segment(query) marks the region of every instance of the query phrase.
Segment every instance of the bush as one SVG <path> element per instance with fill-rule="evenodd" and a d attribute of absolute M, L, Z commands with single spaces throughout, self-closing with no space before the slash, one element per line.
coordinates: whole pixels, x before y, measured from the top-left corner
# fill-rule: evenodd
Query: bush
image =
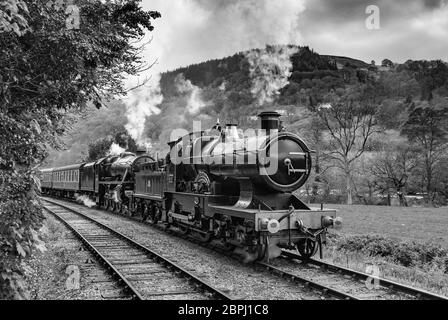
<path fill-rule="evenodd" d="M 406 267 L 413 266 L 424 268 L 433 263 L 440 264 L 445 273 L 448 273 L 448 250 L 437 243 L 432 242 L 418 243 L 414 241 L 409 242 L 405 241 L 400 241 L 393 238 L 376 235 L 338 236 L 330 233 L 329 240 L 329 244 L 333 243 L 338 250 L 361 252 L 373 256 L 379 256 L 388 258 L 397 263 Z"/>

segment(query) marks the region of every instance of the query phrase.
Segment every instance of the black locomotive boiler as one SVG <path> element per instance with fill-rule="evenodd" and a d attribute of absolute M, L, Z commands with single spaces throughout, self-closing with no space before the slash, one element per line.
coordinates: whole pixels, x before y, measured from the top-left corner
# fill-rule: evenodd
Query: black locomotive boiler
<path fill-rule="evenodd" d="M 303 257 L 312 257 L 325 241 L 328 228 L 341 227 L 342 220 L 336 217 L 336 211 L 331 209 L 310 208 L 293 193 L 308 180 L 311 169 L 311 151 L 297 135 L 279 129 L 279 114 L 275 112 L 264 112 L 259 115 L 261 119 L 261 130 L 254 131 L 250 134 L 243 135 L 236 125 L 230 124 L 222 128 L 218 125 L 209 130 L 191 133 L 169 143 L 170 151 L 165 159 L 156 161 L 148 157 L 143 158 L 132 155 L 125 161 L 120 172 L 121 184 L 118 177 L 109 184 L 103 178 L 102 187 L 94 191 L 97 205 L 113 210 L 140 216 L 152 223 L 164 222 L 167 227 L 174 227 L 185 233 L 190 233 L 204 241 L 217 240 L 229 249 L 237 249 L 251 259 L 274 258 L 282 253 L 280 248 L 297 249 Z M 105 164 L 104 159 L 93 165 L 95 175 L 101 177 Z M 126 155 L 121 155 L 118 159 L 125 159 Z"/>

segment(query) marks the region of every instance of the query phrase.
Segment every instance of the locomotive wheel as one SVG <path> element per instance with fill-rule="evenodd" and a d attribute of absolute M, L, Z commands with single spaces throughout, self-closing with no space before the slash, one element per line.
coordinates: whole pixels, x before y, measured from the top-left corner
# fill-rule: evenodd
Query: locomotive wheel
<path fill-rule="evenodd" d="M 236 248 L 236 246 L 232 244 L 227 242 L 228 241 L 224 241 L 223 243 L 223 247 L 225 251 L 229 252 L 232 251 Z"/>
<path fill-rule="evenodd" d="M 157 223 L 159 219 L 159 208 L 155 205 L 151 205 L 149 209 L 149 217 L 148 222 L 151 224 L 157 224 Z"/>
<path fill-rule="evenodd" d="M 190 233 L 190 228 L 187 226 L 181 225 L 183 224 L 178 224 L 177 226 L 180 231 L 181 234 L 186 235 Z"/>
<path fill-rule="evenodd" d="M 123 204 L 121 210 L 121 214 L 123 215 L 127 215 L 125 216 L 129 215 L 129 213 L 128 206 Z"/>
<path fill-rule="evenodd" d="M 109 200 L 109 211 L 111 212 L 115 212 L 115 202 L 113 200 Z"/>
<path fill-rule="evenodd" d="M 201 242 L 205 243 L 210 242 L 212 238 L 212 234 L 208 232 L 203 232 L 205 233 L 199 232 L 195 232 L 196 236 Z"/>
<path fill-rule="evenodd" d="M 317 243 L 317 241 L 314 241 L 308 238 L 304 239 L 301 239 L 296 243 L 298 251 L 303 258 L 308 259 L 312 257 L 316 253 L 318 248 Z"/>
<path fill-rule="evenodd" d="M 258 256 L 257 260 L 266 260 L 268 259 L 267 254 L 267 247 L 269 247 L 265 244 L 260 244 L 258 245 L 257 246 L 257 252 Z"/>
<path fill-rule="evenodd" d="M 142 208 L 141 215 L 142 221 L 146 221 L 148 219 L 149 213 L 149 205 L 148 205 L 145 203 L 143 203 Z"/>

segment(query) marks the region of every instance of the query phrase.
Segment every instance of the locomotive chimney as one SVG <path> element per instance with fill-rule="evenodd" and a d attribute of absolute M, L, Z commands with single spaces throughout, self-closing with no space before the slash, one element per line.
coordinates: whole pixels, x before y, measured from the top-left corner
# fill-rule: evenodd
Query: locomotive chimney
<path fill-rule="evenodd" d="M 261 113 L 257 116 L 261 119 L 261 129 L 266 130 L 266 132 L 270 132 L 270 130 L 279 130 L 280 128 L 280 122 L 279 120 L 280 114 L 274 111 L 266 111 Z"/>

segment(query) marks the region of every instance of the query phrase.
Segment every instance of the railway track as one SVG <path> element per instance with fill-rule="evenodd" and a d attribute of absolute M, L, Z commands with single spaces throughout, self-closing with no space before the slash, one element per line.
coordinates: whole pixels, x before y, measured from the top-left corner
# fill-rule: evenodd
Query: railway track
<path fill-rule="evenodd" d="M 381 286 L 380 290 L 372 290 L 366 287 L 365 282 L 369 277 L 376 279 L 371 275 L 318 260 L 311 259 L 305 262 L 299 254 L 288 251 L 282 251 L 282 258 L 275 263 L 258 262 L 254 265 L 259 268 L 266 270 L 279 277 L 303 285 L 316 292 L 320 292 L 321 296 L 336 299 L 351 300 L 374 299 L 414 299 L 437 300 L 448 300 L 448 298 L 420 289 L 401 284 L 381 278 L 377 278 L 378 282 Z M 199 245 L 215 251 L 237 258 L 239 256 L 229 252 L 222 248 L 219 244 L 213 243 L 204 243 L 197 239 L 168 228 L 162 223 L 155 225 L 147 223 L 136 217 L 118 215 L 124 217 L 178 237 L 183 239 L 187 239 Z M 291 264 L 284 266 L 284 262 Z M 350 293 L 346 290 L 354 292 Z"/>
<path fill-rule="evenodd" d="M 305 260 L 298 254 L 290 251 L 283 251 L 281 256 L 287 259 L 299 261 L 304 264 L 315 266 L 326 271 L 343 275 L 350 277 L 355 281 L 364 282 L 369 279 L 377 283 L 382 289 L 407 295 L 416 299 L 427 300 L 448 300 L 448 297 L 429 292 L 425 290 L 401 284 L 397 282 L 354 270 L 352 269 L 336 265 L 320 260 L 313 259 Z"/>
<path fill-rule="evenodd" d="M 122 293 L 115 298 L 126 298 L 142 300 L 151 299 L 210 299 L 231 300 L 232 298 L 194 275 L 179 265 L 175 263 L 104 224 L 90 217 L 79 211 L 56 202 L 45 199 L 44 209 L 55 216 L 67 226 L 99 260 L 122 288 Z"/>

